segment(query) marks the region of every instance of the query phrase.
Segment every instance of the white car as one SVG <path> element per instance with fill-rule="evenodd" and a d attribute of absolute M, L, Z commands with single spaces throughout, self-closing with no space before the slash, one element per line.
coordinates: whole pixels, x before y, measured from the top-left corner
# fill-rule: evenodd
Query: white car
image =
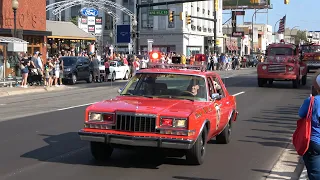
<path fill-rule="evenodd" d="M 110 73 L 108 77 L 108 81 L 109 79 L 113 81 L 117 79 L 122 79 L 126 80 L 129 79 L 130 71 L 130 69 L 128 65 L 123 64 L 123 62 L 115 61 L 110 61 L 110 68 L 109 66 Z"/>

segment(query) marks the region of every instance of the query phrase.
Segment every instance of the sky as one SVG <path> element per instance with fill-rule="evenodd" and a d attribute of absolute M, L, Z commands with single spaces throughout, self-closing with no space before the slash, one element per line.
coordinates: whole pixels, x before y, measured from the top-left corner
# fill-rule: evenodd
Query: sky
<path fill-rule="evenodd" d="M 286 28 L 292 28 L 298 26 L 300 26 L 295 28 L 302 30 L 315 31 L 320 31 L 320 20 L 319 16 L 320 6 L 320 0 L 290 0 L 290 3 L 287 5 L 284 4 L 284 0 L 271 0 L 271 4 L 273 5 L 273 9 L 269 10 L 268 17 L 266 13 L 257 13 L 256 19 L 256 23 L 260 23 L 267 24 L 267 18 L 268 20 L 268 24 L 274 28 L 275 23 L 285 15 L 287 15 Z M 255 10 L 246 10 L 246 15 L 244 16 L 244 22 L 252 22 L 252 16 Z M 223 14 L 223 18 L 224 22 L 230 18 L 232 14 Z M 238 25 L 243 23 L 243 17 L 239 16 L 238 15 L 237 20 Z M 277 32 L 279 23 L 277 23 L 276 30 Z M 224 13 L 230 13 L 230 9 L 229 11 L 224 11 Z M 261 10 L 258 12 L 266 12 L 266 10 Z"/>

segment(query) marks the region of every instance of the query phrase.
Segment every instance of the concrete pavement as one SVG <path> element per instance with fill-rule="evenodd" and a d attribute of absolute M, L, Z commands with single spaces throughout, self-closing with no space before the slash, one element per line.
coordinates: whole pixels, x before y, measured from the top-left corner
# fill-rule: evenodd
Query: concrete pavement
<path fill-rule="evenodd" d="M 224 79 L 230 94 L 237 94 L 237 105 L 240 113 L 238 121 L 234 124 L 231 143 L 227 145 L 218 145 L 213 142 L 208 145 L 206 161 L 202 166 L 187 166 L 184 160 L 177 158 L 161 158 L 153 151 L 138 151 L 116 150 L 110 161 L 101 164 L 94 161 L 90 154 L 88 143 L 79 140 L 77 133 L 83 124 L 85 106 L 78 107 L 75 105 L 81 105 L 99 100 L 106 99 L 116 95 L 116 91 L 122 84 L 114 85 L 113 90 L 109 87 L 84 88 L 76 90 L 79 94 L 68 94 L 71 92 L 50 92 L 42 94 L 0 98 L 1 104 L 4 100 L 6 105 L 0 106 L 0 114 L 6 121 L 0 122 L 0 136 L 4 138 L 0 139 L 0 158 L 2 162 L 0 166 L 0 179 L 46 179 L 50 180 L 71 178 L 76 179 L 100 179 L 105 178 L 115 180 L 152 180 L 175 179 L 190 180 L 194 179 L 211 180 L 217 179 L 226 180 L 256 180 L 268 178 L 273 179 L 297 179 L 299 175 L 298 158 L 294 150 L 290 149 L 290 139 L 295 127 L 297 118 L 297 111 L 304 99 L 310 92 L 308 86 L 298 89 L 291 89 L 291 82 L 275 82 L 274 87 L 258 88 L 255 74 L 249 73 Z M 38 108 L 53 110 L 48 113 L 39 113 Z M 31 116 L 26 117 L 27 111 L 38 112 Z M 20 118 L 12 118 L 13 115 L 20 115 Z M 293 168 L 282 168 L 286 165 Z"/>

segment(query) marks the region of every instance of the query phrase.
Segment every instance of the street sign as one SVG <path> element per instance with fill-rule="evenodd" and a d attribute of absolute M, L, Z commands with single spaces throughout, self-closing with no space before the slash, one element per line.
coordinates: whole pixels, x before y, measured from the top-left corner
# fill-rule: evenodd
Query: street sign
<path fill-rule="evenodd" d="M 154 16 L 165 16 L 169 15 L 169 10 L 167 9 L 152 9 L 154 10 L 149 10 L 149 15 Z"/>
<path fill-rule="evenodd" d="M 99 12 L 97 9 L 93 8 L 89 8 L 85 7 L 86 8 L 82 8 L 80 11 L 83 16 L 98 16 Z"/>

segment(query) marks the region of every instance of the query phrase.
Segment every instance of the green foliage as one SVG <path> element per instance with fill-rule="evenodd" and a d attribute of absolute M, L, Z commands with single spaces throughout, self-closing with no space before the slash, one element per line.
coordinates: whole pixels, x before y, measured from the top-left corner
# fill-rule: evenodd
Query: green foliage
<path fill-rule="evenodd" d="M 70 21 L 71 22 L 76 25 L 78 26 L 78 16 L 74 17 L 72 17 Z"/>
<path fill-rule="evenodd" d="M 299 30 L 298 29 L 297 34 L 295 37 L 295 44 L 299 44 L 300 41 L 307 41 L 307 35 L 306 31 L 303 31 Z"/>

